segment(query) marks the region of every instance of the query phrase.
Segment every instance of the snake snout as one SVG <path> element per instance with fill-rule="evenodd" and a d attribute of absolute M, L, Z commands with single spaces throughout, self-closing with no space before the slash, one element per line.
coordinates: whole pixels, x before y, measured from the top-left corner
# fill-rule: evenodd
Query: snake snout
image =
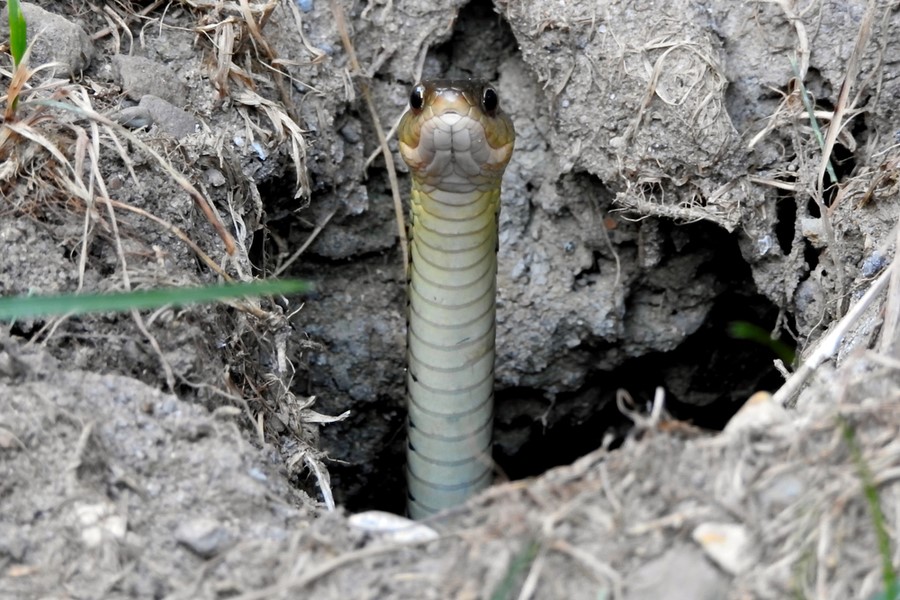
<path fill-rule="evenodd" d="M 417 85 L 412 91 L 409 110 L 401 122 L 399 130 L 400 151 L 405 161 L 422 182 L 432 187 L 460 191 L 497 185 L 512 152 L 514 141 L 514 131 L 511 122 L 498 106 L 495 91 L 483 82 L 469 81 L 433 81 Z"/>

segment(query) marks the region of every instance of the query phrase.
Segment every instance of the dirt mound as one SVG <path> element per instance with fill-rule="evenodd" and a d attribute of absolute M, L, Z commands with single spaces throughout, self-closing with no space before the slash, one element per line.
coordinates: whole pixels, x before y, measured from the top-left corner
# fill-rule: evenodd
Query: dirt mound
<path fill-rule="evenodd" d="M 17 321 L 0 332 L 0 597 L 285 598 L 307 593 L 326 598 L 874 598 L 886 585 L 881 563 L 896 544 L 897 292 L 893 263 L 897 216 L 897 12 L 876 2 L 736 4 L 732 2 L 471 3 L 410 0 L 356 4 L 316 1 L 58 3 L 47 0 L 24 6 L 33 43 L 28 84 L 3 71 L 12 96 L 0 132 L 0 294 L 111 291 L 292 275 L 316 282 L 315 295 L 209 307 Z M 385 163 L 373 118 L 389 133 L 416 78 L 482 76 L 494 81 L 519 136 L 504 186 L 500 241 L 496 459 L 515 478 L 579 459 L 535 478 L 505 483 L 418 528 L 379 514 L 349 515 L 349 509 L 402 507 L 404 280 L 394 202 L 407 188 L 401 160 Z M 753 392 L 781 388 L 770 330 L 800 355 L 789 386 L 759 396 L 719 435 L 697 425 L 723 426 Z M 735 321 L 755 334 L 731 337 Z"/>

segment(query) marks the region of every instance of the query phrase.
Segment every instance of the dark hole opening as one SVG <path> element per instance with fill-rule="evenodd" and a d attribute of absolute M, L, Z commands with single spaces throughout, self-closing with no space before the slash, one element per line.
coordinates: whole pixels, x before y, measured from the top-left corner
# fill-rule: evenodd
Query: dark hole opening
<path fill-rule="evenodd" d="M 819 265 L 819 252 L 808 240 L 804 240 L 804 259 L 809 268 L 809 272 L 811 272 Z M 808 274 L 801 279 L 802 281 L 808 278 Z"/>
<path fill-rule="evenodd" d="M 797 212 L 796 203 L 792 195 L 785 194 L 780 194 L 776 203 L 777 217 L 777 222 L 775 226 L 775 232 L 780 249 L 784 255 L 789 255 L 793 246 L 793 241 L 795 236 Z"/>
<path fill-rule="evenodd" d="M 498 425 L 495 459 L 506 474 L 513 479 L 537 475 L 555 466 L 569 463 L 600 446 L 605 436 L 611 436 L 614 449 L 631 427 L 631 421 L 619 412 L 615 400 L 617 389 L 625 389 L 636 403 L 638 412 L 646 412 L 658 386 L 666 390 L 665 408 L 673 418 L 705 429 L 720 430 L 750 395 L 759 390 L 775 391 L 783 380 L 772 365 L 775 356 L 770 348 L 758 342 L 732 337 L 729 326 L 736 321 L 749 323 L 766 332 L 775 327 L 778 309 L 755 291 L 749 267 L 741 260 L 735 239 L 715 232 L 706 242 L 718 249 L 720 258 L 712 266 L 729 285 L 718 297 L 703 326 L 672 352 L 650 354 L 633 359 L 611 372 L 594 374 L 580 391 L 556 396 L 553 408 L 533 390 L 521 389 L 504 390 L 498 393 L 498 414 L 511 412 L 507 406 L 522 402 L 542 403 L 548 407 L 548 413 L 567 407 L 570 415 L 547 426 L 540 422 L 519 417 Z M 505 453 L 503 440 L 506 435 L 517 437 L 528 435 L 528 441 L 515 454 Z"/>
<path fill-rule="evenodd" d="M 666 389 L 666 411 L 675 419 L 705 429 L 720 430 L 750 395 L 759 390 L 776 390 L 782 379 L 773 366 L 774 353 L 763 343 L 732 337 L 729 326 L 736 321 L 749 323 L 766 332 L 774 328 L 778 315 L 777 308 L 755 290 L 749 267 L 742 260 L 735 237 L 707 224 L 669 226 L 686 228 L 681 232 L 694 241 L 688 251 L 714 248 L 706 268 L 715 275 L 722 288 L 702 326 L 672 351 L 652 353 L 630 360 L 609 372 L 594 372 L 579 391 L 558 395 L 551 404 L 540 390 L 528 388 L 499 389 L 496 393 L 494 458 L 500 470 L 512 480 L 537 475 L 553 467 L 568 464 L 595 449 L 608 437 L 615 449 L 633 425 L 616 407 L 615 398 L 618 388 L 628 391 L 639 412 L 646 413 L 657 386 Z M 364 485 L 353 497 L 344 499 L 349 510 L 381 509 L 403 514 L 405 507 L 403 474 L 405 433 L 399 424 L 379 466 L 379 478 Z M 329 467 L 336 481 L 353 476 L 353 470 L 334 463 Z M 599 345 L 591 350 L 599 359 L 611 346 Z M 534 416 L 543 410 L 548 418 L 543 422 Z M 355 423 L 350 428 L 365 427 L 366 423 Z"/>

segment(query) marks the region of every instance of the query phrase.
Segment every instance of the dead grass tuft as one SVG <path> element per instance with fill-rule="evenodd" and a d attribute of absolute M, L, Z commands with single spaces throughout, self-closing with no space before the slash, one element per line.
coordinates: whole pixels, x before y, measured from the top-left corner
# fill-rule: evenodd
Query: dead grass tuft
<path fill-rule="evenodd" d="M 238 103 L 247 126 L 248 144 L 273 141 L 277 144 L 288 142 L 297 180 L 294 198 L 308 200 L 311 192 L 306 165 L 307 144 L 295 112 L 288 82 L 301 85 L 289 72 L 290 62 L 281 59 L 264 34 L 265 25 L 279 6 L 286 6 L 296 24 L 296 30 L 310 56 L 308 64 L 319 64 L 326 55 L 307 41 L 302 28 L 302 17 L 295 3 L 272 0 L 252 3 L 248 0 L 233 2 L 194 0 L 181 0 L 182 4 L 192 9 L 197 20 L 195 31 L 208 40 L 214 57 L 210 79 L 220 98 L 228 98 Z M 277 92 L 278 102 L 265 98 L 257 88 L 260 80 L 270 82 Z M 263 129 L 248 112 L 258 112 L 270 123 L 271 129 Z"/>
<path fill-rule="evenodd" d="M 796 75 L 787 84 L 780 103 L 764 127 L 748 141 L 751 150 L 763 144 L 781 148 L 783 168 L 749 178 L 752 183 L 779 191 L 778 202 L 794 202 L 797 207 L 797 223 L 806 223 L 805 240 L 816 248 L 823 264 L 814 275 L 826 291 L 828 298 L 827 307 L 821 316 L 820 323 L 834 322 L 830 332 L 819 332 L 823 337 L 807 354 L 806 362 L 781 393 L 781 399 L 788 401 L 799 393 L 798 380 L 807 380 L 810 369 L 814 369 L 828 359 L 837 357 L 839 339 L 834 339 L 834 332 L 846 332 L 861 318 L 859 306 L 850 307 L 852 297 L 861 296 L 873 273 L 861 277 L 857 259 L 861 252 L 868 254 L 876 249 L 867 247 L 876 243 L 883 254 L 894 240 L 874 239 L 869 232 L 862 241 L 858 231 L 860 215 L 853 213 L 870 202 L 877 190 L 887 191 L 894 176 L 897 152 L 889 147 L 879 169 L 870 170 L 864 167 L 853 174 L 840 174 L 835 163 L 835 149 L 838 144 L 857 155 L 864 141 L 855 139 L 851 126 L 859 116 L 874 109 L 873 103 L 878 101 L 879 93 L 870 86 L 877 81 L 873 74 L 883 70 L 880 64 L 864 66 L 869 73 L 861 77 L 863 58 L 871 43 L 873 26 L 880 13 L 887 15 L 890 9 L 873 1 L 867 3 L 853 50 L 846 64 L 843 78 L 833 111 L 822 109 L 804 82 L 809 65 L 809 42 L 805 28 L 789 2 L 776 1 L 796 30 L 795 58 L 789 59 Z M 801 249 L 793 248 L 790 257 L 804 267 Z M 877 278 L 870 291 L 883 287 L 883 278 Z M 877 148 L 880 140 L 865 140 L 868 148 Z M 875 52 L 874 60 L 883 61 L 883 53 Z M 867 303 L 872 300 L 867 293 L 863 298 Z M 870 104 L 862 104 L 867 97 Z"/>
<path fill-rule="evenodd" d="M 740 223 L 740 185 L 734 181 L 713 188 L 706 171 L 725 158 L 736 135 L 721 100 L 728 83 L 723 69 L 708 41 L 686 35 L 682 24 L 661 20 L 648 26 L 654 37 L 640 44 L 618 39 L 623 73 L 642 88 L 642 97 L 622 135 L 614 140 L 619 174 L 626 187 L 615 198 L 616 211 L 644 218 L 659 217 L 685 223 L 708 220 L 732 232 Z M 666 127 L 683 132 L 687 138 L 681 155 L 661 156 L 653 147 L 656 141 L 654 120 L 670 120 Z M 684 164 L 667 164 L 666 157 Z"/>
<path fill-rule="evenodd" d="M 83 210 L 84 222 L 79 268 L 79 290 L 84 286 L 85 265 L 94 227 L 103 228 L 114 243 L 121 267 L 122 289 L 131 290 L 128 265 L 122 244 L 117 217 L 100 164 L 100 145 L 111 145 L 121 157 L 133 179 L 137 179 L 123 145 L 122 137 L 148 154 L 192 197 L 216 229 L 224 243 L 226 254 L 234 253 L 234 241 L 212 212 L 209 202 L 166 160 L 135 136 L 94 110 L 87 90 L 81 85 L 51 78 L 33 87 L 31 83 L 37 75 L 56 66 L 49 64 L 30 69 L 27 55 L 12 71 L 0 71 L 9 81 L 6 94 L 0 101 L 5 101 L 4 121 L 0 127 L 0 158 L 5 162 L 0 174 L 0 191 L 20 213 L 41 215 L 53 201 L 69 209 L 77 207 Z M 175 377 L 156 339 L 147 328 L 140 313 L 135 310 L 131 313 L 135 324 L 156 352 L 169 389 L 174 389 Z M 22 188 L 40 189 L 42 193 L 35 195 L 21 192 Z M 63 319 L 57 319 L 46 328 L 52 332 Z M 98 199 L 105 210 L 105 219 L 97 205 Z"/>
<path fill-rule="evenodd" d="M 51 64 L 30 68 L 26 58 L 15 70 L 0 70 L 6 84 L 4 120 L 0 127 L 0 192 L 5 213 L 31 216 L 40 221 L 53 214 L 58 222 L 69 223 L 76 217 L 81 235 L 77 266 L 79 289 L 87 286 L 85 277 L 92 248 L 101 237 L 116 249 L 118 281 L 110 282 L 112 288 L 130 290 L 136 285 L 160 285 L 156 278 L 143 276 L 142 263 L 153 256 L 135 256 L 129 235 L 140 235 L 140 229 L 130 227 L 123 214 L 145 219 L 184 243 L 209 270 L 225 281 L 251 278 L 242 237 L 236 242 L 211 200 L 170 162 L 178 154 L 159 149 L 158 142 L 132 132 L 95 109 L 92 93 L 81 84 L 41 76 L 57 67 Z M 233 333 L 245 350 L 235 356 L 232 371 L 239 384 L 227 377 L 225 382 L 236 394 L 204 384 L 193 384 L 174 371 L 166 357 L 171 348 L 163 348 L 150 328 L 160 313 L 147 316 L 133 310 L 131 318 L 157 356 L 161 373 L 170 391 L 178 384 L 202 387 L 246 409 L 247 418 L 270 436 L 282 436 L 286 427 L 294 441 L 288 461 L 294 473 L 306 468 L 315 476 L 327 507 L 335 507 L 322 457 L 313 449 L 311 424 L 335 420 L 310 409 L 315 398 L 299 399 L 289 392 L 293 369 L 286 359 L 292 316 L 278 308 L 266 309 L 255 300 L 233 302 L 238 311 Z M 246 120 L 249 140 L 288 146 L 297 174 L 297 197 L 309 197 L 309 183 L 306 168 L 306 145 L 302 131 L 290 111 L 281 71 L 272 67 L 275 54 L 261 33 L 277 2 L 251 4 L 245 0 L 238 3 L 184 2 L 207 17 L 227 15 L 211 24 L 222 70 L 218 81 L 220 93 L 229 94 Z M 213 253 L 183 230 L 145 208 L 133 206 L 119 198 L 106 180 L 110 171 L 123 172 L 139 190 L 144 169 L 135 169 L 140 163 L 152 173 L 163 173 L 189 196 L 223 242 Z M 126 13 L 127 3 L 105 6 L 102 12 L 110 26 L 93 37 L 112 36 L 117 47 L 133 44 L 128 25 L 162 4 L 156 1 L 140 13 Z M 238 68 L 233 61 L 243 55 L 263 57 L 256 62 L 245 60 L 241 64 L 255 66 L 268 62 L 261 76 L 275 81 L 284 94 L 281 102 L 269 100 L 253 89 L 258 76 Z M 49 320 L 33 338 L 32 343 L 46 342 L 67 319 L 63 317 Z M 270 350 L 277 360 L 258 365 L 258 357 Z M 230 214 L 235 227 L 241 231 L 240 216 Z M 263 116 L 269 126 L 258 125 L 254 112 Z M 118 162 L 121 168 L 111 168 L 110 161 Z"/>

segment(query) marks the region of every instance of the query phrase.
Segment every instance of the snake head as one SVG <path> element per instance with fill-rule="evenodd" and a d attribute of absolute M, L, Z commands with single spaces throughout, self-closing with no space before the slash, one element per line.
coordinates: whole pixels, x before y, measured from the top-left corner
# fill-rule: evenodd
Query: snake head
<path fill-rule="evenodd" d="M 497 186 L 512 153 L 515 140 L 515 132 L 511 119 L 501 110 L 498 92 L 485 82 L 478 80 L 430 80 L 416 84 L 411 91 L 409 108 L 401 120 L 398 135 L 401 155 L 412 171 L 413 177 L 421 184 L 452 191 L 466 191 Z"/>

